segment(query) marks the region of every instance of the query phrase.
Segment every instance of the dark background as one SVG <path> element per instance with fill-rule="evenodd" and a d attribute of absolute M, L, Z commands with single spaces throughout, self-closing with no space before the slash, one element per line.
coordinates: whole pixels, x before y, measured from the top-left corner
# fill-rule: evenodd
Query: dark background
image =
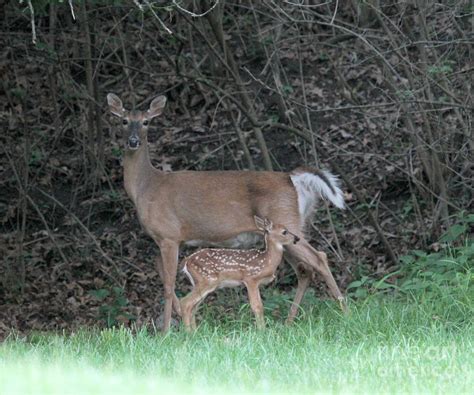
<path fill-rule="evenodd" d="M 399 257 L 411 250 L 437 250 L 439 235 L 472 209 L 473 139 L 472 132 L 473 10 L 471 1 L 293 1 L 220 1 L 216 8 L 211 1 L 65 1 L 0 2 L 0 112 L 1 132 L 0 187 L 0 332 L 72 328 L 100 323 L 102 317 L 114 317 L 104 324 L 145 322 L 160 312 L 162 287 L 153 267 L 158 248 L 141 230 L 122 184 L 120 125 L 106 110 L 106 93 L 118 93 L 127 108 L 146 109 L 151 99 L 161 93 L 169 98 L 165 113 L 151 125 L 149 138 L 153 164 L 161 170 L 266 169 L 288 171 L 302 164 L 327 168 L 341 176 L 349 208 L 345 212 L 323 206 L 317 211 L 311 231 L 313 245 L 329 254 L 336 280 L 342 289 L 365 274 L 378 279 L 397 268 Z M 275 288 L 287 296 L 297 281 L 288 266 L 281 266 Z M 179 276 L 177 289 L 182 293 L 189 289 L 188 281 Z M 317 292 L 323 296 L 326 290 L 315 280 Z"/>

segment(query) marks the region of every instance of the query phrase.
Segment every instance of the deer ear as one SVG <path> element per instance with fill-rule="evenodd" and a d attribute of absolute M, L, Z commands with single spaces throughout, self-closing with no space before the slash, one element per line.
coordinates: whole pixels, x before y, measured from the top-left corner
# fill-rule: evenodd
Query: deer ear
<path fill-rule="evenodd" d="M 165 107 L 166 103 L 167 100 L 165 96 L 158 96 L 151 102 L 149 110 L 147 111 L 147 115 L 149 119 L 151 119 L 155 117 L 160 115 L 163 111 Z"/>
<path fill-rule="evenodd" d="M 115 115 L 119 117 L 123 116 L 125 112 L 121 99 L 116 95 L 110 92 L 107 96 L 107 100 L 110 112 Z"/>
<path fill-rule="evenodd" d="M 266 230 L 265 229 L 265 223 L 263 219 L 255 215 L 254 218 L 255 224 L 257 228 L 258 229 L 262 231 Z"/>
<path fill-rule="evenodd" d="M 273 226 L 273 225 L 272 221 L 266 218 L 265 218 L 264 222 L 265 226 L 265 228 L 269 233 L 272 230 Z"/>

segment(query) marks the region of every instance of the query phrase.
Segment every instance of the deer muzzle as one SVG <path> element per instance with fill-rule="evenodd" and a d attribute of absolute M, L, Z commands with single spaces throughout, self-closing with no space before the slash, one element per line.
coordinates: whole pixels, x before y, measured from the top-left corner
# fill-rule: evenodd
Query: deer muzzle
<path fill-rule="evenodd" d="M 300 237 L 293 233 L 289 231 L 288 231 L 293 237 L 293 244 L 297 244 L 300 240 Z"/>
<path fill-rule="evenodd" d="M 133 135 L 129 137 L 128 142 L 128 147 L 133 150 L 138 149 L 140 145 L 140 140 L 138 137 L 138 136 Z"/>

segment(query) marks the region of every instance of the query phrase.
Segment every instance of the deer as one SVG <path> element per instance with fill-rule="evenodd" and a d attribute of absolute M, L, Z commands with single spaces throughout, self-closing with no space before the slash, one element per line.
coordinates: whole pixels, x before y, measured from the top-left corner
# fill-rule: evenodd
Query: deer
<path fill-rule="evenodd" d="M 299 243 L 287 245 L 285 258 L 295 270 L 298 282 L 294 300 L 288 314 L 287 323 L 293 322 L 314 271 L 322 276 L 333 298 L 339 301 L 341 308 L 346 309 L 345 301 L 331 272 L 326 254 L 315 249 L 305 238 L 305 230 L 319 201 L 323 198 L 342 210 L 345 206 L 343 194 L 337 177 L 328 171 L 303 166 L 288 172 L 264 171 L 161 171 L 151 165 L 147 135 L 151 121 L 164 111 L 167 99 L 162 95 L 153 99 L 146 111 L 126 110 L 120 98 L 111 92 L 107 96 L 109 111 L 121 120 L 125 141 L 123 162 L 125 191 L 133 203 L 139 220 L 144 230 L 158 245 L 160 253 L 156 260 L 156 269 L 162 281 L 164 290 L 163 332 L 169 331 L 173 309 L 181 317 L 180 304 L 175 291 L 180 246 L 184 244 L 196 246 L 222 245 L 236 247 L 255 246 L 256 228 L 254 215 L 268 219 L 276 224 L 282 224 L 291 232 L 300 238 Z"/>
<path fill-rule="evenodd" d="M 244 284 L 247 289 L 250 305 L 256 319 L 257 327 L 262 330 L 265 325 L 262 300 L 259 289 L 260 285 L 266 285 L 274 280 L 276 270 L 282 260 L 284 246 L 292 243 L 297 244 L 300 238 L 280 224 L 273 225 L 271 221 L 254 216 L 256 228 L 264 234 L 265 250 L 251 249 L 247 250 L 237 249 L 223 249 L 209 248 L 199 250 L 184 259 L 182 263 L 182 270 L 187 276 L 193 287 L 192 291 L 188 295 L 181 299 L 181 310 L 184 326 L 188 332 L 196 329 L 195 314 L 199 305 L 208 294 L 219 288 L 234 287 Z"/>

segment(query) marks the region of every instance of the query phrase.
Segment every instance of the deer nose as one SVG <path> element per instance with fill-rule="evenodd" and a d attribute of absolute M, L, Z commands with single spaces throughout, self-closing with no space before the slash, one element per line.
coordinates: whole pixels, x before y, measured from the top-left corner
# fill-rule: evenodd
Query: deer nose
<path fill-rule="evenodd" d="M 140 141 L 138 137 L 136 136 L 131 136 L 128 140 L 128 144 L 131 149 L 137 149 L 139 147 L 140 143 Z"/>
<path fill-rule="evenodd" d="M 294 242 L 292 243 L 296 244 L 300 241 L 300 237 L 296 236 L 294 236 Z"/>

